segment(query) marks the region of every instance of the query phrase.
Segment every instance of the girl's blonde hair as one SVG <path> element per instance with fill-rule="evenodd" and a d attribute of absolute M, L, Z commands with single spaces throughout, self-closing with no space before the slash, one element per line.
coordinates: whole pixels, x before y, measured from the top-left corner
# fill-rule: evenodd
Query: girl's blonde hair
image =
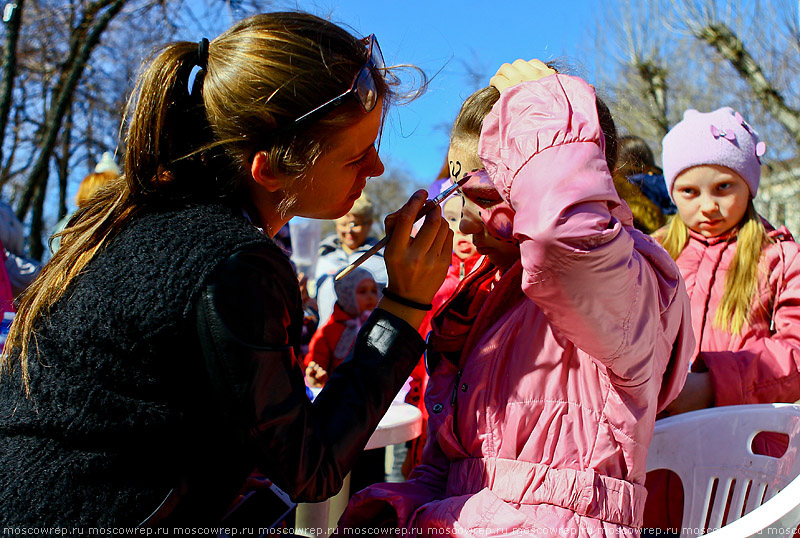
<path fill-rule="evenodd" d="M 91 260 L 134 216 L 152 206 L 189 201 L 221 201 L 242 196 L 244 182 L 249 178 L 249 164 L 255 152 L 266 152 L 272 171 L 296 178 L 296 190 L 302 188 L 303 174 L 317 160 L 331 134 L 364 116 L 354 98 L 307 128 L 294 129 L 294 120 L 349 88 L 357 71 L 367 62 L 367 50 L 363 42 L 331 22 L 302 12 L 278 12 L 258 15 L 243 20 L 209 43 L 207 65 L 198 73 L 190 91 L 189 76 L 200 63 L 197 42 L 177 42 L 166 45 L 142 68 L 125 114 L 128 121 L 123 175 L 102 187 L 84 207 L 80 207 L 62 234 L 61 247 L 24 294 L 0 361 L 0 376 L 19 366 L 25 391 L 29 391 L 28 357 L 35 348 L 37 325 Z M 393 94 L 388 83 L 378 72 L 374 74 L 385 111 Z M 278 210 L 285 213 L 295 200 L 289 195 Z"/>
<path fill-rule="evenodd" d="M 760 261 L 764 247 L 772 242 L 762 221 L 750 199 L 746 213 L 731 239 L 736 238 L 736 251 L 726 276 L 724 292 L 715 312 L 713 323 L 715 327 L 729 331 L 737 336 L 749 322 L 754 303 L 758 298 L 759 280 L 761 269 Z M 654 234 L 673 259 L 677 259 L 689 240 L 689 229 L 677 213 L 671 219 L 665 231 Z"/>

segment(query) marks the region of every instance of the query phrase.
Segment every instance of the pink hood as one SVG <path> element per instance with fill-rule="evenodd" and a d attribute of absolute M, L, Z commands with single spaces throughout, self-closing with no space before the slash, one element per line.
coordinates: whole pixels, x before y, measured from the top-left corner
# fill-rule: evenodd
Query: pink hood
<path fill-rule="evenodd" d="M 603 137 L 598 124 L 593 88 L 579 79 L 558 74 L 507 89 L 484 122 L 479 153 L 498 190 L 516 211 L 513 228 L 521 247 L 521 261 L 502 276 L 482 306 L 460 353 L 453 361 L 429 351 L 433 370 L 425 398 L 429 414 L 428 439 L 421 464 L 406 483 L 374 485 L 355 496 L 341 521 L 341 526 L 371 526 L 391 513 L 399 526 L 425 536 L 499 536 L 536 533 L 574 537 L 638 532 L 646 494 L 643 486 L 647 448 L 651 438 L 656 413 L 677 395 L 685 379 L 693 343 L 688 317 L 688 299 L 676 265 L 656 242 L 632 228 L 631 212 L 618 198 L 603 155 Z"/>

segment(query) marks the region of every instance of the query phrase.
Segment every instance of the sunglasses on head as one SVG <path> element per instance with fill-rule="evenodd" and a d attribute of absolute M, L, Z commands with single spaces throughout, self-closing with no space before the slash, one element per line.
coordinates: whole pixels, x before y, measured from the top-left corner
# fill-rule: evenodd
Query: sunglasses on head
<path fill-rule="evenodd" d="M 357 73 L 349 89 L 340 95 L 326 102 L 297 118 L 294 122 L 294 126 L 320 118 L 331 110 L 345 101 L 350 95 L 354 95 L 365 113 L 373 110 L 378 100 L 378 86 L 375 71 L 382 72 L 385 68 L 385 62 L 380 48 L 374 33 L 362 40 L 367 49 L 367 61 Z"/>

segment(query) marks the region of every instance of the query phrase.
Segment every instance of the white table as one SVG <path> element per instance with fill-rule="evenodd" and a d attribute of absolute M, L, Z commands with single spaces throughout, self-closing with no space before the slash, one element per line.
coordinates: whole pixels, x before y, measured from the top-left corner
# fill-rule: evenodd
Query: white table
<path fill-rule="evenodd" d="M 297 506 L 295 528 L 298 535 L 307 536 L 313 538 L 327 538 L 332 533 L 328 531 L 335 527 L 348 502 L 350 477 L 348 473 L 339 494 L 321 503 L 302 503 Z M 414 439 L 422 433 L 422 418 L 421 411 L 415 406 L 404 403 L 393 403 L 380 422 L 377 428 L 366 445 L 366 449 L 380 448 Z"/>

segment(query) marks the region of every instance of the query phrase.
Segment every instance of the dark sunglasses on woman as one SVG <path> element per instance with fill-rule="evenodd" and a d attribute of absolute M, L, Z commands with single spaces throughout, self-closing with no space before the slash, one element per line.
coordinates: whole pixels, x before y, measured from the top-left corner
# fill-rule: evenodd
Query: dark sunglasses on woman
<path fill-rule="evenodd" d="M 349 89 L 340 95 L 324 103 L 296 119 L 293 125 L 310 122 L 321 117 L 331 110 L 345 101 L 351 94 L 355 96 L 365 113 L 373 110 L 378 100 L 378 90 L 375 71 L 382 72 L 385 68 L 385 62 L 380 48 L 374 33 L 362 40 L 367 49 L 367 61 L 357 73 Z"/>

